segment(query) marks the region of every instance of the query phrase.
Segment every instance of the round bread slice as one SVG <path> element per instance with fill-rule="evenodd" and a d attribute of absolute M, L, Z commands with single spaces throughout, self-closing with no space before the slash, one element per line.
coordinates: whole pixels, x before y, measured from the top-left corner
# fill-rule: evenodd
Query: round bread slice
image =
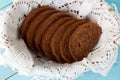
<path fill-rule="evenodd" d="M 65 61 L 64 58 L 63 59 L 60 53 L 60 49 L 59 46 L 61 38 L 65 30 L 72 24 L 76 22 L 76 19 L 71 18 L 67 18 L 69 19 L 65 22 L 63 22 L 65 23 L 61 25 L 53 35 L 51 39 L 50 46 L 51 49 L 54 56 L 55 56 L 59 63 L 66 63 L 66 59 Z"/>
<path fill-rule="evenodd" d="M 68 47 L 69 43 L 68 45 L 69 39 L 70 37 L 73 32 L 78 26 L 83 24 L 87 22 L 86 21 L 76 20 L 76 22 L 67 28 L 63 34 L 61 39 L 60 42 L 60 53 L 63 58 L 69 63 L 75 62 L 75 61 L 71 55 L 70 55 Z"/>
<path fill-rule="evenodd" d="M 61 12 L 56 12 L 58 13 L 55 13 L 51 15 L 47 18 L 42 21 L 42 22 L 38 27 L 35 33 L 35 39 L 34 37 L 35 43 L 37 48 L 42 48 L 42 49 L 47 57 L 49 59 L 55 61 L 57 61 L 53 55 L 48 53 L 49 52 L 46 52 L 44 48 L 41 47 L 42 42 L 41 44 L 42 40 L 42 36 L 45 36 L 43 35 L 45 31 L 49 26 L 51 24 L 56 20 L 61 17 L 63 17 L 68 16 L 69 18 L 69 15 L 65 13 Z"/>
<path fill-rule="evenodd" d="M 91 49 L 92 51 L 92 49 L 95 45 L 99 39 L 102 32 L 101 28 L 96 24 L 94 23 L 87 23 L 82 25 L 81 25 L 74 31 L 69 40 L 69 51 L 70 53 L 76 61 L 80 61 L 81 60 L 85 57 L 87 56 L 90 51 Z"/>
<path fill-rule="evenodd" d="M 60 26 L 68 20 L 72 18 L 70 16 L 68 17 L 64 17 L 62 16 L 60 17 L 51 24 L 50 25 L 46 30 L 44 33 L 44 36 L 42 38 L 42 45 L 41 45 L 45 53 L 47 53 L 47 55 L 49 55 L 53 54 L 50 47 L 50 40 L 53 35 L 59 27 L 62 27 Z M 54 54 L 55 58 L 56 58 L 56 57 Z M 57 58 L 56 60 L 58 61 Z"/>
<path fill-rule="evenodd" d="M 50 9 L 52 8 L 46 6 L 42 6 L 42 7 L 37 8 L 31 11 L 25 18 L 25 19 L 22 24 L 20 29 L 20 33 L 22 38 L 25 39 L 26 30 L 28 29 L 29 25 L 30 24 L 33 19 L 34 21 L 34 19 L 37 15 L 43 11 Z"/>
<path fill-rule="evenodd" d="M 31 22 L 26 32 L 26 36 L 25 34 L 26 40 L 28 42 L 26 42 L 28 46 L 31 50 L 36 52 L 38 50 L 36 50 L 34 42 L 33 43 L 34 34 L 36 30 L 36 28 L 37 28 L 39 24 L 41 24 L 44 19 L 46 19 L 46 17 L 47 17 L 51 14 L 58 12 L 54 10 L 47 10 L 40 13 L 40 14 L 36 16 L 34 20 L 32 21 Z"/>

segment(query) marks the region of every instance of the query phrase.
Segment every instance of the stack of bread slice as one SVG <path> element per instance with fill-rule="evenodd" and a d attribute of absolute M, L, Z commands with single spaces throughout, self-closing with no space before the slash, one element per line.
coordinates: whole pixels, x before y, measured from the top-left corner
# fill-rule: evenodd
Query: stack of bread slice
<path fill-rule="evenodd" d="M 22 38 L 23 38 L 26 44 L 31 51 L 36 52 L 44 56 L 50 60 L 61 63 L 73 63 L 73 62 L 82 60 L 84 57 L 88 57 L 87 56 L 94 46 L 95 46 L 99 39 L 102 32 L 101 28 L 96 23 L 88 22 L 90 21 L 80 20 L 76 19 L 67 14 L 67 13 L 59 11 L 55 9 L 51 8 L 47 6 L 41 6 L 31 11 L 25 18 L 25 19 L 22 24 L 20 30 L 20 34 Z"/>

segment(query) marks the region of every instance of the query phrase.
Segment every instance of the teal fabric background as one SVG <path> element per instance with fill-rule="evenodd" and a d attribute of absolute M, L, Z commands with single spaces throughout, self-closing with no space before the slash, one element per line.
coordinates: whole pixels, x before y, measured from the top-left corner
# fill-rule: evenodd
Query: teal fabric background
<path fill-rule="evenodd" d="M 105 77 L 97 73 L 93 73 L 92 71 L 87 72 L 83 75 L 76 79 L 74 80 L 120 80 L 120 47 L 119 45 L 119 50 L 118 51 L 119 55 L 117 61 L 117 63 L 115 63 L 110 71 L 106 77 L 105 75 Z M 31 77 L 27 77 L 19 75 L 18 73 L 11 70 L 11 68 L 7 67 L 0 66 L 0 80 L 31 80 Z M 12 3 L 12 1 L 10 0 L 0 0 L 0 10 L 3 10 L 10 6 Z M 106 0 L 109 4 L 114 3 L 117 5 L 119 11 L 120 13 L 120 0 Z"/>

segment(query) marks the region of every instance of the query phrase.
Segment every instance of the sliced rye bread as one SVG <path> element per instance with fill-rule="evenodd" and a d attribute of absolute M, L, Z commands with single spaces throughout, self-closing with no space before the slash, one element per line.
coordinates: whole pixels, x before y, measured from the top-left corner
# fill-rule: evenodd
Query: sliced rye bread
<path fill-rule="evenodd" d="M 61 16 L 57 19 L 51 24 L 49 26 L 44 33 L 43 37 L 42 38 L 42 44 L 41 45 L 45 53 L 50 56 L 52 54 L 53 55 L 52 51 L 50 47 L 50 42 L 51 38 L 58 28 L 62 26 L 61 25 L 67 21 L 69 19 L 71 19 L 71 17 L 67 15 L 65 18 L 65 16 Z M 54 54 L 55 59 L 56 57 Z M 56 58 L 57 61 L 58 63 L 58 61 Z"/>
<path fill-rule="evenodd" d="M 65 23 L 61 25 L 56 31 L 53 35 L 51 39 L 50 45 L 53 55 L 55 56 L 59 63 L 66 63 L 66 60 L 63 58 L 62 57 L 60 53 L 60 48 L 59 47 L 61 38 L 65 30 L 72 24 L 76 22 L 76 19 L 68 18 L 69 19 L 65 22 L 63 22 Z"/>
<path fill-rule="evenodd" d="M 85 57 L 87 56 L 90 51 L 91 49 L 92 51 L 92 49 L 95 45 L 99 39 L 102 32 L 101 28 L 96 24 L 94 23 L 85 23 L 87 24 L 79 25 L 79 26 L 72 34 L 69 40 L 69 51 L 70 53 L 76 61 L 80 61 L 81 60 Z"/>
<path fill-rule="evenodd" d="M 22 24 L 20 29 L 20 33 L 21 37 L 25 39 L 27 37 L 25 37 L 26 31 L 28 29 L 29 25 L 31 22 L 32 21 L 33 21 L 36 16 L 40 13 L 46 10 L 51 9 L 51 8 L 46 6 L 42 6 L 42 7 L 37 8 L 31 11 L 25 18 L 25 19 Z M 26 41 L 27 40 L 25 40 L 25 41 Z"/>
<path fill-rule="evenodd" d="M 90 22 L 89 22 L 82 20 L 78 20 L 73 18 L 67 14 L 54 9 L 47 6 L 43 6 L 32 10 L 26 17 L 25 15 L 25 19 L 23 22 L 21 26 L 20 32 L 20 36 L 22 37 L 29 48 L 32 52 L 36 52 L 41 55 L 45 56 L 50 60 L 61 63 L 70 63 L 81 60 L 88 55 L 88 54 L 97 43 L 101 35 L 102 31 L 102 29 L 97 24 Z"/>
<path fill-rule="evenodd" d="M 43 20 L 47 18 L 45 17 L 47 17 L 51 14 L 58 12 L 57 11 L 49 9 L 50 10 L 46 10 L 42 12 L 33 19 L 30 24 L 26 32 L 26 36 L 25 34 L 26 38 L 26 41 L 28 42 L 26 42 L 28 46 L 31 50 L 36 52 L 37 51 L 38 51 L 36 48 L 33 40 L 35 31 L 36 31 L 36 29 L 40 23 L 42 23 Z"/>
<path fill-rule="evenodd" d="M 34 39 L 37 44 L 38 49 L 39 48 L 42 48 L 42 49 L 47 57 L 51 60 L 56 61 L 57 61 L 53 55 L 48 53 L 47 54 L 45 50 L 44 49 L 44 48 L 41 47 L 42 42 L 41 44 L 42 40 L 42 38 L 44 35 L 45 30 L 49 27 L 50 23 L 51 24 L 60 17 L 69 16 L 69 15 L 62 12 L 58 12 L 56 13 L 55 13 L 51 15 L 49 15 L 49 17 L 44 20 L 43 21 L 38 27 L 35 33 L 35 38 Z M 56 11 L 56 10 L 55 9 L 55 11 Z"/>
<path fill-rule="evenodd" d="M 63 34 L 61 39 L 60 42 L 60 53 L 63 58 L 69 63 L 75 62 L 75 61 L 72 56 L 73 55 L 70 55 L 68 47 L 69 39 L 74 30 L 80 25 L 84 24 L 85 22 L 86 24 L 86 21 L 76 20 L 76 22 L 67 28 Z"/>

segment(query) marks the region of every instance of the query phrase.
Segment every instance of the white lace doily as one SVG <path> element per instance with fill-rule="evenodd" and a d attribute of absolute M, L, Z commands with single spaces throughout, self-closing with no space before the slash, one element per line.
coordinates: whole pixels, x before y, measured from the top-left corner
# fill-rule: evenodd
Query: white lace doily
<path fill-rule="evenodd" d="M 7 10 L 3 12 L 1 12 L 0 19 L 0 54 L 0 65 L 4 65 L 9 66 L 14 70 L 18 71 L 20 74 L 24 75 L 33 76 L 33 80 L 72 80 L 78 77 L 84 73 L 85 72 L 91 70 L 94 72 L 101 73 L 99 74 L 105 75 L 108 73 L 112 66 L 116 61 L 118 54 L 118 42 L 120 45 L 120 16 L 118 12 L 112 11 L 112 7 L 108 5 L 105 1 L 101 0 L 14 0 L 12 6 Z M 81 19 L 86 18 L 93 22 L 97 23 L 101 26 L 102 30 L 102 34 L 100 39 L 98 43 L 94 48 L 89 54 L 88 57 L 85 58 L 81 61 L 70 64 L 59 64 L 51 61 L 47 61 L 40 57 L 39 58 L 29 52 L 24 42 L 21 38 L 19 38 L 18 30 L 21 24 L 25 17 L 30 11 L 38 6 L 39 5 L 48 5 L 51 7 L 53 7 L 62 11 L 68 12 L 70 14 L 74 17 Z"/>

